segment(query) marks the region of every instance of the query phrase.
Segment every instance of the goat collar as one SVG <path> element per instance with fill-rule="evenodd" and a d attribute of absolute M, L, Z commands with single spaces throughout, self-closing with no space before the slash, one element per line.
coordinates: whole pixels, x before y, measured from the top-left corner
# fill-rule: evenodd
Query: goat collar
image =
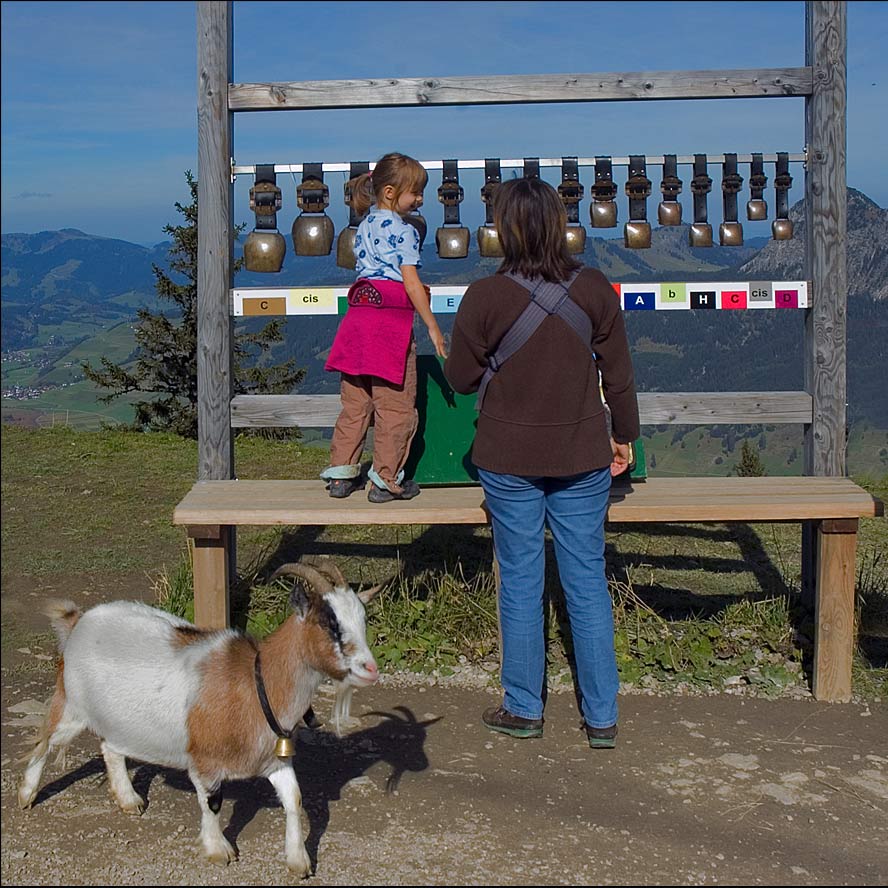
<path fill-rule="evenodd" d="M 268 725 L 278 738 L 276 753 L 279 757 L 288 758 L 293 755 L 293 735 L 296 729 L 296 724 L 288 731 L 283 730 L 276 719 L 269 702 L 262 676 L 259 651 L 257 649 L 254 665 L 254 673 L 257 692 L 262 709 Z"/>

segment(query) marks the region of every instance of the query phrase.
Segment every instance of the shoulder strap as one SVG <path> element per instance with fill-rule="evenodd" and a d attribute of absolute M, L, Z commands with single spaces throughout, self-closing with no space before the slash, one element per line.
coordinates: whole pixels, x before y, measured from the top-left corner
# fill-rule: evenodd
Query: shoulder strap
<path fill-rule="evenodd" d="M 494 353 L 489 356 L 488 364 L 479 386 L 476 402 L 476 410 L 480 410 L 488 384 L 500 367 L 525 344 L 547 316 L 557 315 L 568 324 L 591 352 L 592 324 L 587 314 L 569 298 L 568 291 L 579 273 L 577 269 L 567 281 L 557 283 L 540 280 L 530 280 L 514 273 L 505 275 L 531 292 L 530 303 L 503 336 Z"/>

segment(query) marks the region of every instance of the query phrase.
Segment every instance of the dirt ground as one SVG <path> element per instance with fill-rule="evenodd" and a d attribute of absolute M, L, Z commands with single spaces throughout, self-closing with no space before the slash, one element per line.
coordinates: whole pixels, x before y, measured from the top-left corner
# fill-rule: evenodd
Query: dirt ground
<path fill-rule="evenodd" d="M 806 699 L 767 699 L 729 695 L 698 696 L 620 695 L 620 739 L 614 752 L 588 749 L 571 692 L 550 695 L 543 739 L 519 740 L 488 732 L 480 723 L 480 710 L 499 698 L 491 691 L 386 678 L 378 686 L 355 693 L 354 724 L 341 739 L 326 729 L 300 732 L 295 761 L 309 827 L 308 849 L 316 871 L 308 882 L 319 885 L 528 885 L 588 884 L 881 885 L 888 883 L 888 710 L 871 704 L 829 705 Z M 134 785 L 149 804 L 142 818 L 124 815 L 110 801 L 96 739 L 84 735 L 71 749 L 66 767 L 49 764 L 34 809 L 21 812 L 15 799 L 22 755 L 51 690 L 51 671 L 21 668 L 34 651 L 26 646 L 4 656 L 2 699 L 2 881 L 4 885 L 282 885 L 294 882 L 283 861 L 284 815 L 267 781 L 228 783 L 220 815 L 226 834 L 241 858 L 226 868 L 204 862 L 198 848 L 199 810 L 186 774 L 131 762 Z M 321 686 L 317 709 L 322 718 L 330 712 L 330 686 Z"/>

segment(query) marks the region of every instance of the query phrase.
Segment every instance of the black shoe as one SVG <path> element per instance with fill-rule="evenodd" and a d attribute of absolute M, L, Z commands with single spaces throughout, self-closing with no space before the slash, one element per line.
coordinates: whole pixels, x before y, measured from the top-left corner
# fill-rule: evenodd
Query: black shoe
<path fill-rule="evenodd" d="M 359 476 L 355 478 L 335 479 L 330 480 L 327 486 L 329 492 L 329 496 L 335 498 L 345 498 L 357 490 L 362 490 L 365 485 Z"/>
<path fill-rule="evenodd" d="M 377 487 L 376 484 L 372 484 L 368 494 L 368 500 L 373 503 L 385 503 L 397 500 L 408 500 L 413 498 L 421 492 L 419 485 L 413 480 L 407 480 L 401 486 L 401 492 L 396 494 L 387 489 Z"/>
<path fill-rule="evenodd" d="M 616 724 L 603 728 L 596 728 L 584 723 L 583 726 L 586 732 L 589 746 L 594 749 L 610 749 L 615 748 L 618 729 Z"/>
<path fill-rule="evenodd" d="M 488 708 L 482 713 L 482 721 L 489 729 L 518 738 L 537 738 L 543 736 L 543 719 L 529 719 L 514 715 L 509 712 L 502 706 Z"/>

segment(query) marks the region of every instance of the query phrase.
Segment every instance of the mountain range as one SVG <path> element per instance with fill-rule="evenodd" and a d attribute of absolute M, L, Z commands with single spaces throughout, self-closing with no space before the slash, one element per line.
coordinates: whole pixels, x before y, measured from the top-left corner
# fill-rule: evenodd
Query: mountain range
<path fill-rule="evenodd" d="M 169 242 L 147 247 L 116 239 L 93 236 L 72 228 L 34 234 L 2 234 L 2 349 L 4 353 L 50 345 L 59 350 L 81 344 L 92 334 L 133 318 L 140 305 L 153 312 L 173 308 L 155 296 L 153 266 L 168 269 Z M 629 312 L 625 313 L 641 390 L 789 390 L 802 388 L 802 313 L 790 311 L 686 312 Z M 598 267 L 611 279 L 624 282 L 692 280 L 791 280 L 804 278 L 804 205 L 801 201 L 790 210 L 796 233 L 792 240 L 750 239 L 741 247 L 690 248 L 687 225 L 653 228 L 651 249 L 625 249 L 621 237 L 588 236 L 584 262 Z M 888 213 L 859 191 L 848 188 L 848 353 L 850 414 L 888 429 L 888 400 L 884 395 L 885 344 L 888 331 Z M 338 382 L 321 368 L 338 321 L 335 317 L 291 318 L 285 326 L 286 341 L 272 358 L 292 357 L 308 370 L 302 392 L 337 391 Z M 236 286 L 348 285 L 355 274 L 336 265 L 334 248 L 330 257 L 294 257 L 288 239 L 288 249 L 282 271 L 276 274 L 238 273 Z M 421 276 L 427 284 L 464 284 L 494 272 L 499 261 L 482 257 L 473 249 L 465 260 L 439 260 L 434 249 L 434 231 L 430 220 Z M 446 333 L 454 316 L 440 317 Z M 429 350 L 421 335 L 420 350 Z"/>

